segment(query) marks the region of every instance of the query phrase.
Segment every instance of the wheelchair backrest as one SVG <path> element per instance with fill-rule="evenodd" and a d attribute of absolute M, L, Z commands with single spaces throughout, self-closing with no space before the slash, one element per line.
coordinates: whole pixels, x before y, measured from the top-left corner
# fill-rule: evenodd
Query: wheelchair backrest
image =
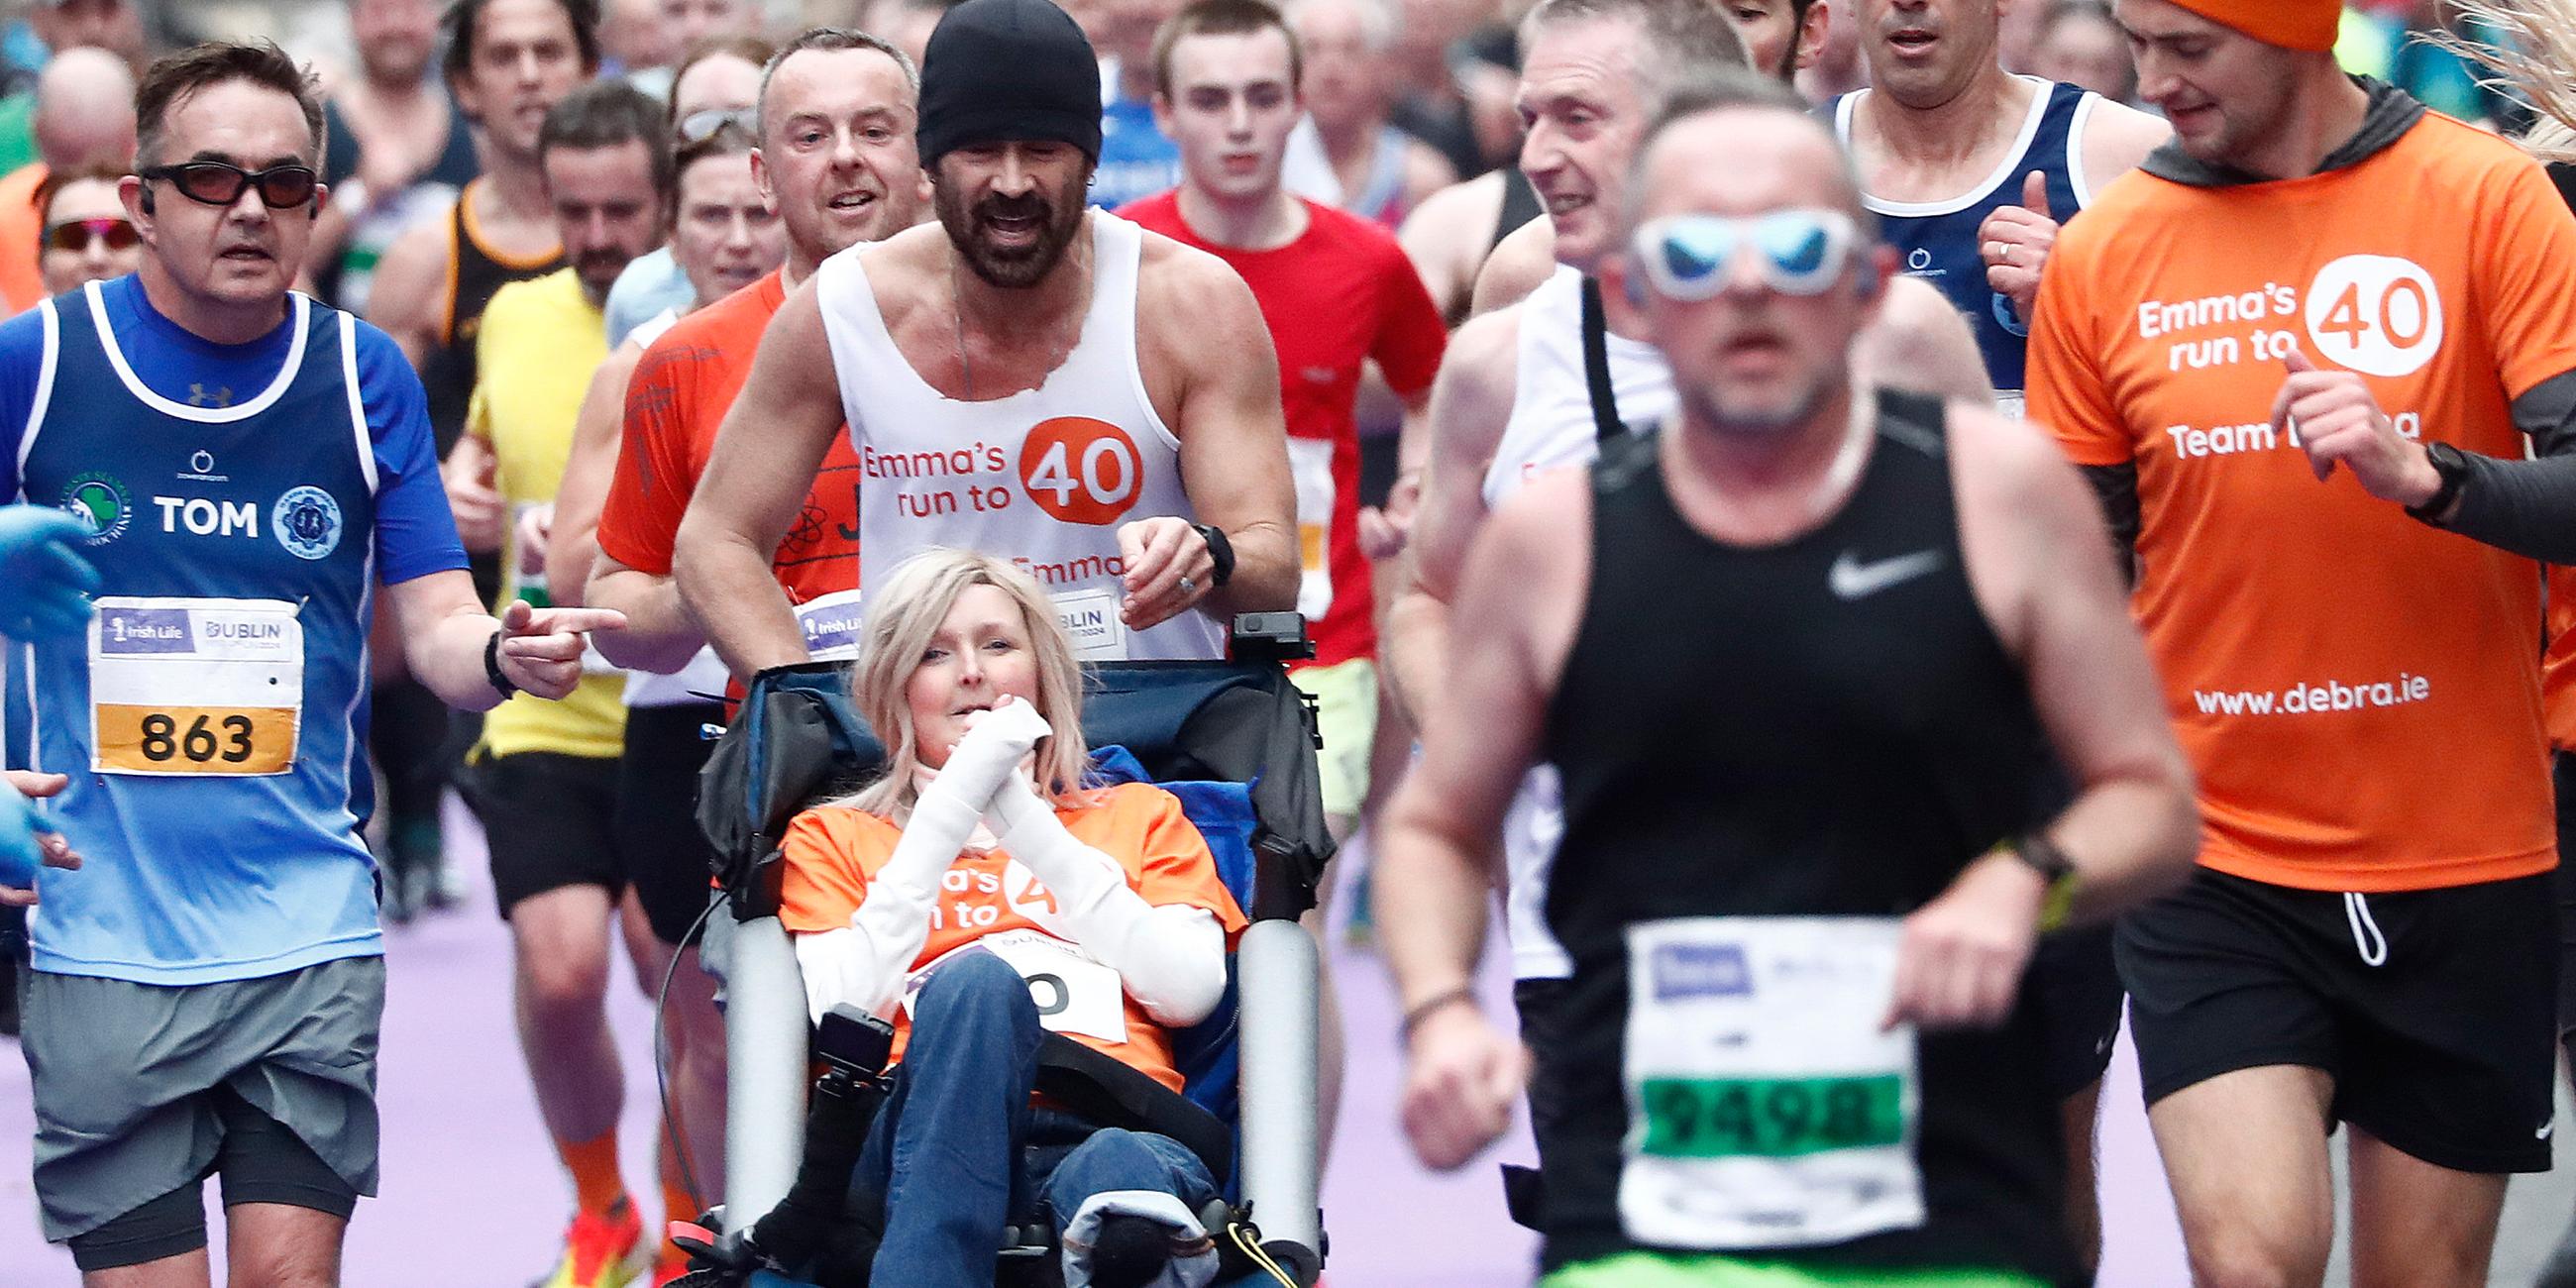
<path fill-rule="evenodd" d="M 1335 848 L 1324 824 L 1312 712 L 1278 665 L 1210 662 L 1101 663 L 1086 669 L 1085 734 L 1095 747 L 1125 747 L 1149 782 L 1232 782 L 1248 789 L 1252 819 L 1249 847 L 1257 857 L 1249 890 L 1236 892 L 1248 915 L 1258 919 L 1294 918 L 1313 906 L 1322 868 Z M 852 788 L 883 763 L 883 748 L 848 700 L 845 671 L 834 663 L 767 670 L 755 679 L 738 714 L 701 773 L 698 818 L 715 854 L 716 876 L 742 919 L 774 914 L 778 904 L 778 840 L 796 813 L 816 801 Z"/>

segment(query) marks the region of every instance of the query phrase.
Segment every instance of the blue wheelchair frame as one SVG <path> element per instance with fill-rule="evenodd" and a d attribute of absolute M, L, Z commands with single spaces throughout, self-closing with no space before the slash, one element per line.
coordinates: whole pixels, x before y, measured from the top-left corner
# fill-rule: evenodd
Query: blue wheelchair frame
<path fill-rule="evenodd" d="M 1232 956 L 1228 1002 L 1201 1024 L 1172 1034 L 1191 1100 L 1239 1128 L 1235 1170 L 1223 1187 L 1260 1226 L 1260 1249 L 1301 1286 L 1320 1277 L 1324 1252 L 1317 1174 L 1319 1101 L 1315 1081 L 1320 951 L 1296 919 L 1310 908 L 1332 845 L 1321 817 L 1313 710 L 1286 678 L 1283 661 L 1310 654 L 1299 623 L 1291 637 L 1272 613 L 1238 621 L 1234 662 L 1112 662 L 1086 668 L 1085 730 L 1105 782 L 1140 776 L 1173 789 L 1208 840 L 1221 872 L 1251 921 Z M 724 1229 L 744 1229 L 776 1206 L 796 1177 L 810 1072 L 810 1033 L 805 990 L 790 939 L 777 917 L 782 861 L 775 844 L 798 809 L 882 761 L 882 749 L 847 701 L 845 670 L 829 663 L 762 672 L 707 771 L 699 818 L 717 852 L 728 934 L 717 937 L 727 986 L 728 1110 Z M 997 1248 L 997 1257 L 1040 1255 L 1043 1247 Z"/>

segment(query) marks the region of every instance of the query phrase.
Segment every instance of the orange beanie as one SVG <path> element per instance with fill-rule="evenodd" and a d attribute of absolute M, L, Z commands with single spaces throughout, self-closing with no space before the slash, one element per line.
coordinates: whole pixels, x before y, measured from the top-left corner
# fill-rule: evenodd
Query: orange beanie
<path fill-rule="evenodd" d="M 2177 5 L 2265 43 L 2286 48 L 2315 52 L 2330 52 L 2336 44 L 2343 7 L 2337 0 L 2173 0 Z"/>

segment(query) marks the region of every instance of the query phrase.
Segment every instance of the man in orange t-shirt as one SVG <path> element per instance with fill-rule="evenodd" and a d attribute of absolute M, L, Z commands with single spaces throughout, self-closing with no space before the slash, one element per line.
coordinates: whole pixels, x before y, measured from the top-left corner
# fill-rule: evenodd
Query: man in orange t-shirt
<path fill-rule="evenodd" d="M 836 251 L 910 227 L 927 213 L 914 142 L 915 95 L 909 71 L 889 45 L 822 28 L 793 41 L 768 65 L 760 99 L 762 146 L 754 155 L 755 172 L 787 229 L 788 259 L 783 269 L 673 324 L 644 354 L 628 386 L 624 437 L 597 530 L 599 554 L 583 602 L 622 607 L 635 631 L 607 656 L 621 665 L 662 672 L 679 671 L 706 642 L 681 606 L 670 575 L 673 540 L 728 409 L 748 377 L 761 335 L 790 288 Z M 818 660 L 853 656 L 858 622 L 857 463 L 847 433 L 839 434 L 772 563 L 773 572 L 796 606 L 809 647 Z M 854 205 L 839 199 L 852 193 L 870 198 Z"/>
<path fill-rule="evenodd" d="M 2333 1231 L 2326 1131 L 2352 1124 L 2357 1278 L 2390 1284 L 2483 1282 L 2507 1174 L 2549 1167 L 2556 937 L 2547 874 L 2556 862 L 2538 660 L 2541 561 L 2576 556 L 2576 227 L 2537 165 L 2506 144 L 2333 65 L 2333 0 L 2121 0 L 2147 97 L 2173 121 L 2177 138 L 2065 230 L 2046 269 L 2032 342 L 2029 409 L 2096 478 L 2141 571 L 2134 603 L 2166 683 L 2168 707 L 2201 781 L 2203 865 L 2190 888 L 2124 923 L 2117 946 L 2154 1127 L 2203 1281 L 2318 1283 Z"/>

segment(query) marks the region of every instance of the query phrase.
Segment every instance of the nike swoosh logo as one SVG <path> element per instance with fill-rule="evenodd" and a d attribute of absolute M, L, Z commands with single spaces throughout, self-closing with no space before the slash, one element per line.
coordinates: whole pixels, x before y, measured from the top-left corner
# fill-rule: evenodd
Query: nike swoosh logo
<path fill-rule="evenodd" d="M 1830 569 L 1829 584 L 1833 594 L 1845 601 L 1857 601 L 1932 572 L 1940 567 L 1945 559 L 1945 552 L 1935 549 L 1864 564 L 1849 549 L 1843 552 Z"/>
<path fill-rule="evenodd" d="M 2537 1140 L 2548 1140 L 2554 1134 L 2554 1122 L 2543 1124 L 2535 1133 Z"/>

